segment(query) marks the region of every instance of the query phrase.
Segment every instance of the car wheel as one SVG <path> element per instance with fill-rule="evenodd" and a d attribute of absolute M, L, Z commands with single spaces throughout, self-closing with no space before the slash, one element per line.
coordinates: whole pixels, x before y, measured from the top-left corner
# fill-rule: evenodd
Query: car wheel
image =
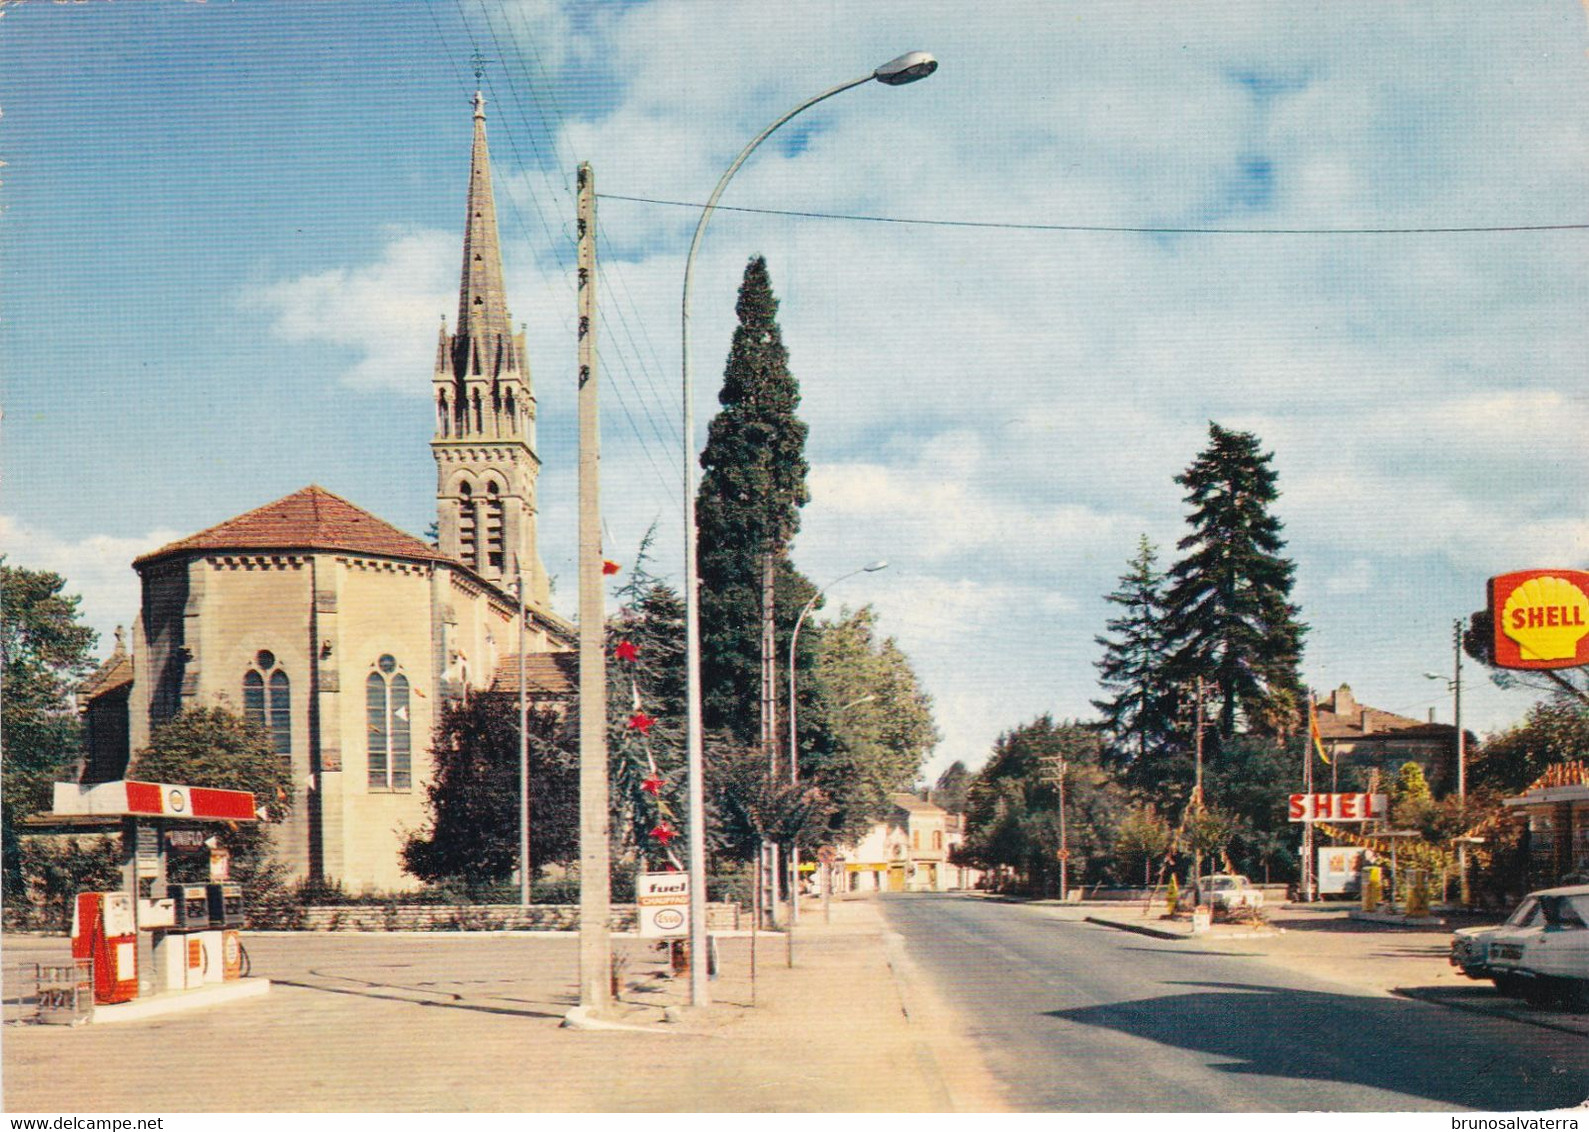
<path fill-rule="evenodd" d="M 1497 973 L 1490 976 L 1498 992 L 1509 997 L 1525 997 L 1524 983 L 1528 982 L 1513 974 L 1505 974 Z"/>
<path fill-rule="evenodd" d="M 1555 1001 L 1559 993 L 1555 980 L 1543 978 L 1535 978 L 1522 981 L 1521 996 L 1530 1005 L 1540 1006 L 1549 1005 Z"/>

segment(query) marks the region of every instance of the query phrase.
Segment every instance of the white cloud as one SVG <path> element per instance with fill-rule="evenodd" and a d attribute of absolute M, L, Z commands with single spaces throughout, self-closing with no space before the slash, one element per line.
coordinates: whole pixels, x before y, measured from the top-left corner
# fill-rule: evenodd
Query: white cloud
<path fill-rule="evenodd" d="M 329 343 L 349 349 L 350 365 L 339 378 L 354 387 L 429 395 L 428 386 L 415 380 L 416 360 L 433 357 L 440 314 L 455 319 L 459 256 L 455 234 L 437 231 L 394 232 L 378 262 L 357 267 L 336 269 L 252 288 L 240 296 L 240 305 L 272 315 L 271 331 L 289 342 Z"/>

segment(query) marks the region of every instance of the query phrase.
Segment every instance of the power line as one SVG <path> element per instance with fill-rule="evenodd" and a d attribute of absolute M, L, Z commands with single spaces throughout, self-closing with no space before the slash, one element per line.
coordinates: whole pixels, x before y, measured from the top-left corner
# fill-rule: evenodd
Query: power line
<path fill-rule="evenodd" d="M 897 217 L 719 205 L 718 210 L 765 215 L 889 224 L 998 230 L 1173 235 L 1179 234 L 1228 235 L 1383 235 L 1509 233 L 1572 231 L 1589 231 L 1589 222 L 1556 224 L 1399 227 L 1275 228 L 1096 225 L 1058 223 L 1028 223 Z M 597 193 L 599 199 L 687 208 L 699 211 L 705 207 L 705 203 L 605 193 Z"/>

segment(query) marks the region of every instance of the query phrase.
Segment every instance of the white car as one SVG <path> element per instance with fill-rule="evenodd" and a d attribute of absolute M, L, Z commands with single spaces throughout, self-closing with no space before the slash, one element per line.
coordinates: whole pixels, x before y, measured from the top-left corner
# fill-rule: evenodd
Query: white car
<path fill-rule="evenodd" d="M 1538 895 L 1530 895 L 1525 898 L 1502 924 L 1462 928 L 1453 933 L 1449 962 L 1469 978 L 1488 979 L 1492 976 L 1488 964 L 1488 950 L 1491 939 L 1497 932 L 1531 927 L 1543 922 Z"/>
<path fill-rule="evenodd" d="M 1255 910 L 1263 905 L 1263 891 L 1251 884 L 1246 876 L 1233 874 L 1215 874 L 1201 879 L 1198 885 L 1198 902 L 1212 907 L 1215 911 L 1227 913 L 1239 910 Z"/>
<path fill-rule="evenodd" d="M 1484 965 L 1500 992 L 1521 997 L 1533 1002 L 1547 1002 L 1558 998 L 1589 1005 L 1589 885 L 1576 885 L 1538 891 L 1529 896 L 1538 903 L 1537 912 L 1514 927 L 1510 921 L 1487 936 Z"/>

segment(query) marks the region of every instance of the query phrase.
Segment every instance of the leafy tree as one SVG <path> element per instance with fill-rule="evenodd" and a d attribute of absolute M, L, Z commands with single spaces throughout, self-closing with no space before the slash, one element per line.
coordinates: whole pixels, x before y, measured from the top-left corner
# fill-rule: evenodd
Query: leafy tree
<path fill-rule="evenodd" d="M 1070 851 L 1069 874 L 1072 883 L 1093 883 L 1120 878 L 1114 855 L 1115 833 L 1129 808 L 1126 793 L 1100 764 L 1101 744 L 1095 729 L 1068 720 L 1057 724 L 1047 715 L 1000 735 L 988 761 L 979 771 L 968 790 L 967 839 L 959 859 L 984 868 L 1010 870 L 1019 886 L 1033 892 L 1055 892 L 1059 877 L 1059 766 L 1065 764 L 1066 843 Z"/>
<path fill-rule="evenodd" d="M 1126 769 L 1128 779 L 1142 786 L 1162 777 L 1164 758 L 1181 745 L 1175 734 L 1175 694 L 1167 668 L 1169 653 L 1165 636 L 1162 575 L 1157 568 L 1157 552 L 1144 535 L 1117 589 L 1104 599 L 1120 609 L 1119 615 L 1105 623 L 1109 635 L 1094 638 L 1104 651 L 1096 666 L 1107 698 L 1091 701 L 1101 715 L 1100 726 L 1107 739 L 1105 753 L 1109 766 Z"/>
<path fill-rule="evenodd" d="M 1506 794 L 1516 794 L 1534 781 L 1553 763 L 1589 757 L 1589 707 L 1571 695 L 1560 694 L 1531 706 L 1522 723 L 1490 737 L 1469 754 L 1468 781 L 1470 790 L 1485 786 Z"/>
<path fill-rule="evenodd" d="M 482 693 L 445 704 L 437 723 L 433 751 L 436 772 L 426 791 L 431 820 L 426 831 L 409 836 L 402 851 L 404 870 L 430 883 L 456 878 L 472 888 L 508 879 L 517 868 L 521 837 L 519 823 L 520 783 L 519 716 L 516 695 Z M 542 709 L 529 712 L 530 854 L 532 873 L 551 863 L 568 863 L 578 855 L 578 774 L 576 717 Z"/>
<path fill-rule="evenodd" d="M 1127 809 L 1116 828 L 1113 851 L 1127 866 L 1136 861 L 1141 861 L 1145 883 L 1152 884 L 1154 875 L 1154 867 L 1163 859 L 1171 844 L 1172 832 L 1169 824 L 1152 805 L 1138 804 Z"/>
<path fill-rule="evenodd" d="M 717 853 L 740 862 L 753 860 L 759 846 L 770 841 L 786 852 L 791 848 L 814 850 L 828 835 L 833 804 L 819 787 L 809 782 L 793 783 L 768 775 L 762 753 L 751 748 L 723 752 L 710 763 L 707 786 L 711 801 L 710 838 Z"/>
<path fill-rule="evenodd" d="M 908 659 L 891 638 L 877 639 L 875 611 L 865 606 L 822 629 L 814 681 L 818 722 L 831 738 L 828 748 L 804 750 L 800 777 L 822 787 L 834 805 L 834 836 L 847 841 L 887 812 L 890 794 L 911 788 L 924 761 L 940 737 L 933 721 L 931 697 L 923 691 Z"/>
<path fill-rule="evenodd" d="M 782 633 L 774 655 L 785 655 L 793 614 L 815 591 L 786 561 L 788 547 L 799 526 L 799 508 L 807 501 L 805 443 L 808 427 L 796 417 L 800 389 L 790 370 L 776 317 L 778 308 L 764 258 L 757 256 L 747 264 L 737 302 L 738 319 L 719 397 L 722 409 L 712 421 L 700 462 L 704 471 L 698 494 L 698 561 L 701 592 L 703 711 L 706 728 L 725 731 L 743 743 L 759 738 L 763 659 L 762 617 L 765 593 L 774 592 Z"/>
<path fill-rule="evenodd" d="M 1302 700 L 1299 666 L 1305 629 L 1290 598 L 1295 573 L 1293 562 L 1283 557 L 1282 525 L 1269 508 L 1278 499 L 1277 476 L 1254 434 L 1231 431 L 1210 422 L 1210 444 L 1175 481 L 1186 489 L 1191 532 L 1176 544 L 1184 554 L 1169 571 L 1164 622 L 1172 650 L 1171 672 L 1184 683 L 1200 676 L 1216 685 L 1221 699 L 1216 734 L 1221 739 L 1234 735 L 1240 725 L 1259 733 L 1285 732 L 1294 725 Z"/>
<path fill-rule="evenodd" d="M 152 730 L 149 745 L 134 754 L 129 772 L 145 780 L 252 792 L 256 805 L 277 821 L 291 811 L 292 785 L 288 762 L 275 754 L 267 732 L 255 723 L 217 706 L 185 709 Z M 217 826 L 213 835 L 232 855 L 232 877 L 246 888 L 251 924 L 265 926 L 256 909 L 270 911 L 284 903 L 286 867 L 273 857 L 269 823 L 261 822 Z M 207 862 L 199 860 L 172 861 L 169 878 L 178 882 L 208 880 Z"/>
<path fill-rule="evenodd" d="M 966 808 L 967 792 L 972 776 L 962 760 L 956 760 L 940 774 L 932 791 L 931 800 L 951 813 L 964 813 Z"/>
<path fill-rule="evenodd" d="M 96 633 L 78 622 L 80 598 L 63 594 L 65 581 L 57 574 L 7 565 L 0 557 L 0 668 L 3 672 L 3 693 L 0 697 L 0 732 L 3 736 L 0 782 L 0 848 L 4 861 L 4 886 L 7 893 L 20 892 L 21 873 L 16 821 L 51 807 L 51 783 L 66 777 L 80 746 L 80 724 L 71 702 L 71 691 L 89 672 Z"/>
<path fill-rule="evenodd" d="M 1239 870 L 1252 877 L 1266 868 L 1280 862 L 1289 872 L 1291 855 L 1272 849 L 1271 838 L 1294 844 L 1299 828 L 1288 821 L 1287 800 L 1299 779 L 1303 758 L 1310 755 L 1305 734 L 1282 739 L 1274 736 L 1238 735 L 1224 744 L 1219 759 L 1205 766 L 1205 796 L 1234 819 L 1227 851 Z"/>

